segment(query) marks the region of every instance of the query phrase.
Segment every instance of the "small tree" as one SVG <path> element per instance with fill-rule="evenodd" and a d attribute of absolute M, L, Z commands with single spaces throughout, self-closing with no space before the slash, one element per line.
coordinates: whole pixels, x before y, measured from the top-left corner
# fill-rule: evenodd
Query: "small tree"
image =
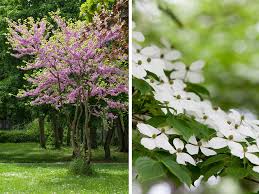
<path fill-rule="evenodd" d="M 26 62 L 25 66 L 19 68 L 31 72 L 24 78 L 30 83 L 30 87 L 20 91 L 19 96 L 32 98 L 31 104 L 36 105 L 49 104 L 60 110 L 66 106 L 71 106 L 75 108 L 71 125 L 71 140 L 74 154 L 77 157 L 81 156 L 81 152 L 78 128 L 80 118 L 83 112 L 84 118 L 83 137 L 87 163 L 90 164 L 91 158 L 91 141 L 89 124 L 92 113 L 100 101 L 106 101 L 110 98 L 118 95 L 122 93 L 127 93 L 127 75 L 124 68 L 120 64 L 126 57 L 124 50 L 119 47 L 116 41 L 121 39 L 120 33 L 122 24 L 107 24 L 105 18 L 101 18 L 96 16 L 91 24 L 85 22 L 79 21 L 75 23 L 70 22 L 66 22 L 58 15 L 52 14 L 51 18 L 56 22 L 58 28 L 54 28 L 45 18 L 39 21 L 35 21 L 31 18 L 21 22 L 9 21 L 9 29 L 8 40 L 15 52 L 13 55 L 18 58 L 26 56 L 33 56 L 33 59 Z"/>

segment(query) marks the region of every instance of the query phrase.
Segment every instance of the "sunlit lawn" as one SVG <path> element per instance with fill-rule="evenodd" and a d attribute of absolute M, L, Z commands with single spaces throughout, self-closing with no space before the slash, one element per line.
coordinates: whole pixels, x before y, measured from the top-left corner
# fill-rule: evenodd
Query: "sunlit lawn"
<path fill-rule="evenodd" d="M 95 175 L 91 177 L 83 176 L 75 176 L 68 173 L 67 166 L 68 164 L 14 164 L 7 164 L 0 163 L 0 193 L 16 194 L 18 193 L 35 194 L 33 193 L 46 194 L 51 194 L 55 193 L 60 194 L 72 193 L 93 194 L 117 194 L 115 193 L 121 194 L 128 193 L 128 171 L 127 164 L 102 164 L 100 163 L 96 164 L 92 164 L 95 171 Z"/>
<path fill-rule="evenodd" d="M 121 194 L 128 193 L 128 174 L 127 153 L 118 152 L 115 147 L 112 147 L 112 160 L 107 163 L 104 159 L 104 153 L 101 147 L 97 149 L 93 150 L 93 162 L 94 176 L 77 176 L 73 175 L 68 172 L 69 161 L 71 160 L 71 148 L 66 147 L 58 150 L 52 149 L 41 149 L 38 144 L 34 143 L 0 143 L 0 194 L 4 193 L 13 194 L 27 193 L 30 194 L 64 194 L 68 193 L 85 194 L 117 194 L 115 193 Z"/>

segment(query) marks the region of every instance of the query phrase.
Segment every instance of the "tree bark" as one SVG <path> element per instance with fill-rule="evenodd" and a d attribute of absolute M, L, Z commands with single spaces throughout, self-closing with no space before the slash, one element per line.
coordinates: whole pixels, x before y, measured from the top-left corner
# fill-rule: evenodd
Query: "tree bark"
<path fill-rule="evenodd" d="M 52 123 L 52 127 L 54 134 L 54 145 L 56 149 L 59 149 L 60 147 L 60 141 L 58 128 L 57 119 L 57 113 L 53 113 L 52 117 L 51 118 Z"/>
<path fill-rule="evenodd" d="M 81 137 L 80 123 L 83 112 L 83 107 L 80 102 L 80 106 L 79 109 L 80 107 L 80 112 L 77 120 L 76 127 L 76 140 L 79 147 L 79 151 L 80 151 Z"/>
<path fill-rule="evenodd" d="M 121 125 L 122 130 L 124 134 L 124 143 L 125 147 L 124 148 L 124 152 L 128 152 L 128 144 L 129 146 L 128 137 L 128 126 L 126 129 L 124 122 L 123 113 L 121 112 L 119 112 L 119 117 Z"/>
<path fill-rule="evenodd" d="M 119 150 L 120 152 L 124 152 L 125 148 L 124 137 L 124 133 L 123 131 L 120 123 L 120 119 L 118 117 L 115 121 L 117 122 L 115 122 L 116 124 L 116 128 L 118 136 L 119 144 Z"/>
<path fill-rule="evenodd" d="M 66 145 L 69 146 L 71 145 L 71 127 L 72 126 L 68 125 L 67 130 L 67 140 Z"/>
<path fill-rule="evenodd" d="M 111 159 L 111 155 L 110 146 L 114 132 L 114 127 L 113 125 L 109 127 L 108 126 L 108 131 L 106 137 L 104 145 L 105 157 L 106 160 L 110 160 Z"/>
<path fill-rule="evenodd" d="M 92 142 L 91 140 L 92 143 L 91 144 L 92 149 L 94 149 L 98 147 L 97 144 L 97 129 L 95 128 L 91 128 L 90 131 L 91 134 L 90 134 Z"/>
<path fill-rule="evenodd" d="M 75 157 L 79 157 L 80 155 L 80 150 L 79 145 L 80 145 L 77 141 L 76 133 L 77 131 L 76 127 L 78 126 L 77 124 L 78 118 L 79 108 L 80 108 L 77 103 L 75 110 L 74 116 L 71 126 L 71 141 L 73 152 L 73 156 Z"/>
<path fill-rule="evenodd" d="M 39 115 L 38 121 L 39 123 L 40 139 L 39 137 L 40 141 L 40 145 L 42 149 L 43 148 L 46 149 L 46 145 L 45 130 L 44 126 L 45 116 L 43 115 Z"/>
<path fill-rule="evenodd" d="M 84 102 L 85 112 L 85 116 L 84 133 L 85 139 L 84 143 L 84 147 L 86 159 L 87 164 L 90 164 L 91 162 L 92 153 L 91 152 L 91 144 L 90 129 L 89 127 L 90 115 L 91 117 L 89 109 L 88 99 Z"/>

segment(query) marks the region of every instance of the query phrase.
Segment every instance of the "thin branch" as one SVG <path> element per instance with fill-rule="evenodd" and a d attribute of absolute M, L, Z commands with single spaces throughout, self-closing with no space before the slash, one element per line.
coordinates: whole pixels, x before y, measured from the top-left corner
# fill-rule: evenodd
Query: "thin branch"
<path fill-rule="evenodd" d="M 173 11 L 168 8 L 166 8 L 160 5 L 158 5 L 158 8 L 167 15 L 174 20 L 177 25 L 181 28 L 185 27 L 184 26 L 183 24 L 180 20 L 173 12 Z"/>
<path fill-rule="evenodd" d="M 258 184 L 259 184 L 259 181 L 257 180 L 252 179 L 252 178 L 247 177 L 244 179 Z"/>

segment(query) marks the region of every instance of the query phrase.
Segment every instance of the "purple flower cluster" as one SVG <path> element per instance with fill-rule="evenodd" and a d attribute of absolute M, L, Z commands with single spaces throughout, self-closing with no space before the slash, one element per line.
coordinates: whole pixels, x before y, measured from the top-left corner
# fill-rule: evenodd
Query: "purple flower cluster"
<path fill-rule="evenodd" d="M 8 40 L 10 44 L 15 52 L 13 55 L 16 57 L 21 57 L 29 55 L 34 58 L 33 62 L 29 62 L 24 66 L 19 68 L 23 70 L 31 70 L 33 73 L 26 77 L 27 81 L 31 84 L 31 88 L 23 93 L 23 96 L 34 97 L 32 104 L 36 105 L 43 104 L 51 104 L 56 107 L 61 107 L 64 103 L 73 104 L 79 101 L 83 102 L 91 97 L 105 100 L 111 96 L 117 96 L 122 93 L 128 93 L 127 81 L 128 82 L 127 74 L 124 69 L 118 66 L 120 57 L 119 49 L 115 51 L 109 48 L 110 43 L 120 38 L 121 26 L 115 25 L 108 30 L 94 27 L 90 24 L 86 24 L 81 22 L 73 23 L 68 23 L 58 15 L 52 16 L 59 28 L 55 30 L 49 28 L 51 25 L 44 19 L 36 22 L 31 19 L 23 23 L 9 21 L 9 29 Z M 108 101 L 107 104 L 111 108 L 125 109 L 125 106 L 119 102 Z M 52 30 L 53 35 L 49 37 L 48 32 Z"/>

